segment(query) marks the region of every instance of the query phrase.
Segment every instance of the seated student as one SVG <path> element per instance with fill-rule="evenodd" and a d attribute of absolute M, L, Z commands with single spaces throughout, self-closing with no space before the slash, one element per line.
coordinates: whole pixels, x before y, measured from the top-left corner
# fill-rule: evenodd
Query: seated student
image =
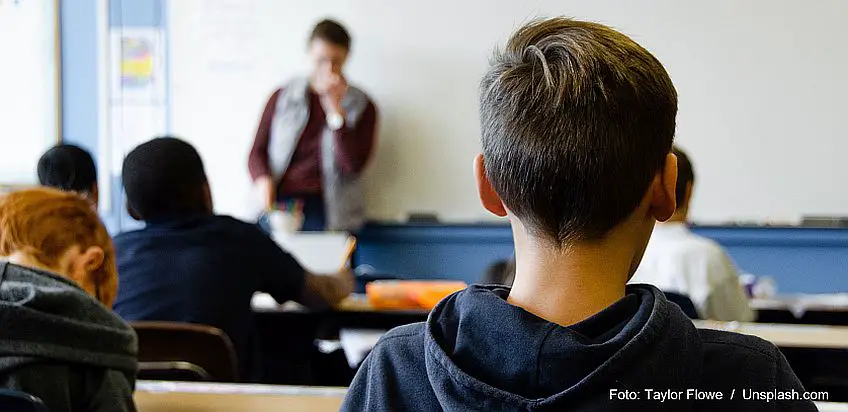
<path fill-rule="evenodd" d="M 65 191 L 71 191 L 79 193 L 87 198 L 96 206 L 99 198 L 96 167 L 93 159 L 87 151 L 77 146 L 69 144 L 59 144 L 45 152 L 38 161 L 37 174 L 41 185 L 55 188 Z"/>
<path fill-rule="evenodd" d="M 364 362 L 347 394 L 342 409 L 351 411 L 454 410 L 517 411 L 606 410 L 815 410 L 813 403 L 739 401 L 741 388 L 761 391 L 803 389 L 783 356 L 773 344 L 755 337 L 713 330 L 700 330 L 656 288 L 646 285 L 625 286 L 639 262 L 656 220 L 669 219 L 675 208 L 676 159 L 671 152 L 677 106 L 676 90 L 658 59 L 625 35 L 599 24 L 557 18 L 529 23 L 511 36 L 504 50 L 495 54 L 482 81 L 480 95 L 483 154 L 474 159 L 481 203 L 492 213 L 509 218 L 514 233 L 516 272 L 513 287 L 473 286 L 445 298 L 430 314 L 427 322 L 399 327 L 386 334 Z M 683 391 L 684 398 L 666 403 L 649 402 L 644 389 Z M 721 403 L 699 402 L 686 395 L 687 388 L 724 392 Z M 642 400 L 618 400 L 629 389 Z M 727 399 L 736 388 L 735 401 Z"/>
<path fill-rule="evenodd" d="M 134 331 L 109 309 L 115 297 L 118 284 L 113 247 L 109 235 L 88 201 L 78 195 L 45 188 L 36 188 L 14 192 L 0 198 L 0 265 L 0 387 L 21 391 L 39 397 L 52 412 L 97 411 L 135 411 L 132 395 L 137 367 L 137 343 Z"/>
<path fill-rule="evenodd" d="M 115 311 L 129 321 L 151 320 L 189 322 L 209 325 L 222 329 L 232 340 L 238 354 L 243 377 L 248 380 L 254 379 L 257 359 L 253 357 L 251 297 L 257 290 L 269 293 L 279 302 L 294 300 L 313 307 L 327 307 L 346 297 L 352 291 L 352 277 L 349 271 L 333 276 L 314 275 L 306 272 L 293 257 L 284 251 L 255 225 L 213 213 L 210 189 L 200 156 L 190 144 L 176 138 L 157 138 L 138 146 L 127 155 L 123 164 L 123 179 L 130 216 L 146 222 L 144 229 L 119 234 L 115 239 L 120 285 Z"/>
<path fill-rule="evenodd" d="M 733 264 L 720 245 L 709 239 L 696 235 L 690 231 L 686 223 L 695 179 L 693 167 L 687 155 L 676 146 L 673 151 L 678 160 L 678 176 L 675 190 L 677 202 L 676 211 L 668 221 L 656 225 L 641 262 L 630 283 L 648 283 L 664 291 L 675 292 L 688 296 L 694 304 L 701 318 L 725 321 L 753 321 L 756 315 L 749 307 L 747 297 L 740 283 L 738 274 Z"/>

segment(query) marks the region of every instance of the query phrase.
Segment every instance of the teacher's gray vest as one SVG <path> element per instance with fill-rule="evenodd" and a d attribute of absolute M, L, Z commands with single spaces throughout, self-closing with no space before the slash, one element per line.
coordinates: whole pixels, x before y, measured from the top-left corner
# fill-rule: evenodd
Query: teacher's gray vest
<path fill-rule="evenodd" d="M 321 164 L 324 202 L 327 231 L 356 231 L 364 224 L 364 196 L 360 174 L 344 174 L 336 164 L 334 132 L 325 126 L 321 138 Z M 274 181 L 279 182 L 289 165 L 299 139 L 309 119 L 308 78 L 297 78 L 286 84 L 279 95 L 271 127 L 271 132 L 268 150 L 270 167 Z M 364 92 L 351 86 L 342 102 L 342 106 L 346 114 L 344 127 L 355 127 L 370 100 Z"/>

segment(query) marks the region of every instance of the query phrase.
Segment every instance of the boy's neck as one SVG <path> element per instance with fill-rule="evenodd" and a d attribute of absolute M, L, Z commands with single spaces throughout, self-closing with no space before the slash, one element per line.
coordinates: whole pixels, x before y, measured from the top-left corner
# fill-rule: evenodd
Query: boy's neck
<path fill-rule="evenodd" d="M 516 276 L 508 299 L 509 303 L 522 308 L 548 321 L 564 326 L 576 324 L 603 310 L 625 296 L 625 286 L 632 270 L 635 251 L 615 239 L 608 239 L 600 242 L 575 244 L 565 248 L 557 248 L 537 241 L 514 228 L 516 247 Z"/>

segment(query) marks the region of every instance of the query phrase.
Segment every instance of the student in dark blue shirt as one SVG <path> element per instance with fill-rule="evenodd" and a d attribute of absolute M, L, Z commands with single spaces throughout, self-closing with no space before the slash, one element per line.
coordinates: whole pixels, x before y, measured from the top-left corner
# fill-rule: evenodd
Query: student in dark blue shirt
<path fill-rule="evenodd" d="M 113 309 L 127 321 L 153 320 L 198 323 L 220 328 L 231 338 L 237 350 L 242 371 L 248 380 L 253 377 L 256 360 L 253 351 L 251 298 L 255 291 L 267 292 L 279 302 L 294 300 L 312 307 L 324 307 L 334 304 L 352 291 L 352 279 L 349 271 L 334 276 L 321 276 L 308 273 L 290 256 L 257 227 L 230 217 L 213 214 L 210 190 L 200 156 L 190 144 L 174 138 L 157 138 L 141 145 L 128 154 L 123 164 L 123 179 L 129 212 L 135 218 L 146 222 L 144 229 L 120 234 L 114 239 L 119 277 L 119 293 Z"/>
<path fill-rule="evenodd" d="M 561 18 L 533 22 L 519 29 L 493 57 L 479 89 L 483 152 L 474 160 L 480 200 L 486 209 L 511 221 L 515 246 L 515 278 L 512 286 L 473 286 L 447 297 L 434 308 L 426 322 L 393 329 L 380 340 L 359 370 L 341 409 L 348 411 L 628 411 L 636 410 L 815 411 L 810 401 L 743 401 L 742 391 L 796 391 L 800 397 L 804 389 L 776 346 L 756 337 L 696 328 L 683 312 L 652 285 L 626 285 L 638 265 L 656 221 L 668 219 L 675 210 L 676 157 L 671 153 L 677 107 L 677 93 L 661 62 L 631 39 L 607 26 Z"/>

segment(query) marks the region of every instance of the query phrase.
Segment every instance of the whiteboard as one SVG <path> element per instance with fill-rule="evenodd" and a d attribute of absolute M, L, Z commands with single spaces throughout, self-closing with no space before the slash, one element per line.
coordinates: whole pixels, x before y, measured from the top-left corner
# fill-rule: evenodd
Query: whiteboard
<path fill-rule="evenodd" d="M 844 189 L 848 148 L 844 125 L 848 92 L 848 2 L 841 0 L 721 0 L 698 2 L 673 0 L 623 1 L 533 0 L 434 0 L 423 2 L 319 0 L 293 3 L 276 0 L 182 0 L 169 2 L 171 113 L 173 131 L 196 144 L 205 159 L 218 211 L 244 216 L 250 193 L 246 159 L 263 105 L 275 86 L 306 69 L 305 43 L 312 24 L 327 16 L 341 20 L 353 34 L 353 49 L 347 72 L 349 79 L 372 94 L 380 111 L 379 146 L 367 173 L 368 215 L 374 219 L 402 219 L 410 212 L 435 212 L 444 221 L 470 221 L 491 218 L 477 203 L 471 163 L 479 148 L 477 86 L 493 47 L 504 42 L 514 28 L 532 17 L 563 14 L 609 24 L 632 36 L 664 62 L 680 94 L 677 141 L 691 153 L 698 177 L 692 213 L 695 220 L 705 222 L 736 220 L 793 220 L 803 214 L 848 214 L 848 190 Z"/>
<path fill-rule="evenodd" d="M 51 0 L 0 0 L 0 94 L 0 153 L 4 153 L 0 165 L 0 185 L 28 185 L 37 183 L 36 168 L 37 161 L 45 150 L 59 141 L 59 101 L 57 23 L 57 3 Z"/>

